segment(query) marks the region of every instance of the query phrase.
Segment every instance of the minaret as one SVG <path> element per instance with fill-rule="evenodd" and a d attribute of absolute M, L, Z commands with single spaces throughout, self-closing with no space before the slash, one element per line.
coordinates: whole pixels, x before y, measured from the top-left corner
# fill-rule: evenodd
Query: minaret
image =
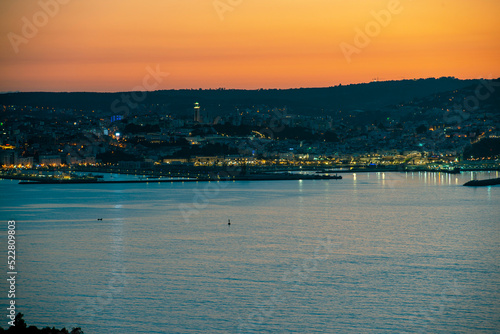
<path fill-rule="evenodd" d="M 194 108 L 194 121 L 200 123 L 201 123 L 200 106 L 198 102 L 196 102 Z"/>

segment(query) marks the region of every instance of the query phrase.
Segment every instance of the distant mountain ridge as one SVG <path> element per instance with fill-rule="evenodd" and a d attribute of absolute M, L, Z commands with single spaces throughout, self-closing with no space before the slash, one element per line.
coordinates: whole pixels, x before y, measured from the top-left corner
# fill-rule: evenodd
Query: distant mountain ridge
<path fill-rule="evenodd" d="M 134 101 L 132 92 L 106 93 L 80 92 L 21 92 L 0 94 L 0 105 L 23 105 L 60 108 L 71 108 L 87 110 L 101 110 L 107 112 L 116 111 L 117 100 L 121 101 L 122 97 L 132 97 L 132 102 L 144 105 L 164 105 L 173 113 L 182 113 L 191 110 L 194 102 L 199 102 L 204 109 L 213 113 L 223 114 L 234 111 L 236 107 L 242 108 L 260 105 L 265 105 L 273 107 L 287 107 L 293 114 L 320 115 L 325 115 L 332 111 L 361 109 L 365 110 L 376 110 L 385 106 L 403 103 L 435 94 L 480 85 L 480 80 L 462 80 L 450 77 L 424 79 L 374 82 L 361 84 L 342 85 L 323 88 L 271 89 L 248 90 L 226 89 L 192 90 L 166 90 L 146 92 L 141 97 L 142 101 Z"/>

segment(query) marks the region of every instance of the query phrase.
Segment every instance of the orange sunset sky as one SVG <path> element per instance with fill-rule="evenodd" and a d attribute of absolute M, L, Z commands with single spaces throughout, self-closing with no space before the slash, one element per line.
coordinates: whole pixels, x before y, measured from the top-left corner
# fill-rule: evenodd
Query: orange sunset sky
<path fill-rule="evenodd" d="M 496 78 L 500 76 L 500 0 L 228 0 L 1 0 L 0 5 L 1 20 L 0 65 L 0 91 L 126 91 L 139 89 L 149 66 L 170 74 L 155 84 L 155 89 L 201 88 L 271 88 L 318 87 L 383 80 L 449 76 L 461 78 Z M 372 14 L 382 12 L 391 14 L 380 25 Z M 370 29 L 368 38 L 355 40 L 360 30 Z M 356 48 L 347 58 L 340 46 Z"/>

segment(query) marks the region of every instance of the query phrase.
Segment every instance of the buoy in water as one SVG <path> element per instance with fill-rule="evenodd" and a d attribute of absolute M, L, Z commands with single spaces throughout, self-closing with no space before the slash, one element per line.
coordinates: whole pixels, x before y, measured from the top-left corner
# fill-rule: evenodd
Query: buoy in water
<path fill-rule="evenodd" d="M 229 218 L 228 221 L 228 225 L 231 225 L 230 220 Z"/>

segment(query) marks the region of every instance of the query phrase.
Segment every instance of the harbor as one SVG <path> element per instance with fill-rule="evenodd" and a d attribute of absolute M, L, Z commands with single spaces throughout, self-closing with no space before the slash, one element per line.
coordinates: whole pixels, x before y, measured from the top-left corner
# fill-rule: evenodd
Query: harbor
<path fill-rule="evenodd" d="M 21 185 L 44 184 L 102 184 L 125 183 L 163 183 L 186 182 L 238 181 L 275 181 L 298 180 L 339 180 L 343 177 L 338 175 L 322 174 L 284 173 L 256 173 L 246 174 L 212 173 L 204 176 L 179 178 L 157 177 L 150 177 L 135 179 L 118 179 L 106 180 L 101 176 L 76 176 L 68 177 L 26 176 L 16 176 L 4 177 L 7 179 L 14 179 L 19 180 Z"/>
<path fill-rule="evenodd" d="M 103 168 L 46 168 L 10 170 L 3 170 L 0 174 L 0 179 L 7 179 L 20 180 L 19 184 L 76 184 L 80 183 L 99 184 L 124 183 L 146 183 L 155 182 L 159 183 L 172 182 L 246 181 L 310 180 L 335 179 L 342 179 L 342 175 L 353 173 L 412 173 L 459 174 L 482 171 L 482 169 L 462 168 L 442 168 L 438 169 L 428 168 L 406 168 L 401 167 L 384 168 L 353 166 L 332 166 L 332 168 L 307 167 L 270 168 L 239 166 L 220 168 L 222 167 L 189 167 L 173 166 L 169 168 L 137 169 L 125 169 L 113 167 Z M 481 185 L 485 182 L 471 182 L 472 186 Z M 489 169 L 486 171 L 498 172 L 498 169 Z"/>

